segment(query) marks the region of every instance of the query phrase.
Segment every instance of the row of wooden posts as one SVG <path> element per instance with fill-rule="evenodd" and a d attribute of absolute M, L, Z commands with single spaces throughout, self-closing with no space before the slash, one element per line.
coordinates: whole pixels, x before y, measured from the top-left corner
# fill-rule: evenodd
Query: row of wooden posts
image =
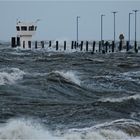
<path fill-rule="evenodd" d="M 104 42 L 105 41 L 99 41 L 99 45 L 98 50 L 95 50 L 95 46 L 97 42 L 95 41 L 93 41 L 92 44 L 92 50 L 90 50 L 92 53 L 97 52 L 105 53 L 110 52 L 115 52 L 116 49 L 114 48 L 118 47 L 117 50 L 120 51 L 123 49 L 124 49 L 123 46 L 123 42 L 121 41 L 119 42 L 119 46 L 115 46 L 115 44 L 113 40 L 110 44 L 108 41 Z M 84 46 L 83 48 L 84 41 L 82 41 L 79 43 L 75 41 L 71 41 L 71 48 L 72 50 L 75 49 L 79 48 L 81 52 L 82 50 L 83 52 Z M 15 40 L 11 40 L 11 46 L 13 47 L 20 46 L 20 42 L 17 38 L 17 42 L 16 44 Z M 126 43 L 126 48 L 125 46 L 126 51 L 129 51 L 130 47 L 130 43 L 128 40 Z M 89 50 L 89 41 L 86 41 L 85 49 L 87 53 Z M 134 45 L 134 50 L 137 54 L 138 50 L 137 47 L 137 43 L 135 40 Z M 59 50 L 59 41 L 56 41 L 55 43 L 56 51 Z M 64 41 L 64 52 L 67 48 L 67 43 L 68 42 Z M 28 41 L 28 48 L 31 48 L 32 46 L 32 42 L 30 41 Z M 45 46 L 44 44 L 46 43 L 43 41 L 40 42 L 42 48 L 46 47 Z M 38 47 L 38 43 L 39 44 L 36 40 L 35 43 L 35 49 L 39 48 Z M 52 45 L 52 41 L 49 41 L 49 47 L 53 46 Z M 25 43 L 23 40 L 23 48 L 25 48 Z"/>

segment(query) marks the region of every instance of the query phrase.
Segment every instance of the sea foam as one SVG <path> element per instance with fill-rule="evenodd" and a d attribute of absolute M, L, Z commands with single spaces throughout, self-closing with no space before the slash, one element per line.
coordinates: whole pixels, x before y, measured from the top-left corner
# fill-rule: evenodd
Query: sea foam
<path fill-rule="evenodd" d="M 45 128 L 40 125 L 39 123 L 35 123 L 35 122 L 31 120 L 19 119 L 12 119 L 14 120 L 9 120 L 6 124 L 0 125 L 0 139 L 13 140 L 25 140 L 29 139 L 40 140 L 46 139 L 44 140 L 137 140 L 140 138 L 138 137 L 133 137 L 121 131 L 109 130 L 105 129 L 95 130 L 90 129 L 84 130 L 65 130 L 65 132 L 58 131 L 49 131 Z"/>
<path fill-rule="evenodd" d="M 0 72 L 0 85 L 13 84 L 18 80 L 22 79 L 24 74 L 25 74 L 25 72 L 17 68 L 10 68 L 8 69 L 1 69 Z"/>

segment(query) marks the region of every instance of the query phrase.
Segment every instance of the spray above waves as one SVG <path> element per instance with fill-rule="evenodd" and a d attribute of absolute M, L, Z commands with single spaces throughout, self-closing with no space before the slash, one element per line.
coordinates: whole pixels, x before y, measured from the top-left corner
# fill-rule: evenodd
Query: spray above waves
<path fill-rule="evenodd" d="M 0 85 L 13 84 L 18 80 L 21 80 L 22 79 L 24 74 L 26 73 L 21 70 L 17 68 L 8 68 L 6 69 L 1 69 L 0 72 Z"/>
<path fill-rule="evenodd" d="M 90 128 L 84 129 L 71 129 L 63 131 L 64 130 L 49 131 L 38 123 L 32 120 L 18 119 L 12 119 L 14 120 L 10 120 L 5 124 L 1 124 L 0 127 L 0 139 L 12 140 L 19 139 L 26 139 L 43 140 L 41 139 L 50 140 L 115 140 L 113 139 L 122 140 L 135 140 L 139 138 L 140 137 L 134 137 L 130 136 L 126 133 L 120 130 L 102 129 L 100 125 L 100 127 L 101 129 Z M 116 123 L 118 122 L 113 122 Z"/>

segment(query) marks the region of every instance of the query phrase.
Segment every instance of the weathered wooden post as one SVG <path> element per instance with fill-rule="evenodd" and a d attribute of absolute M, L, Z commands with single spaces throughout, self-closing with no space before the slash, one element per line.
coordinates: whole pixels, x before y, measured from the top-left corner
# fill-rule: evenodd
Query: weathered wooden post
<path fill-rule="evenodd" d="M 108 50 L 108 43 L 109 45 L 108 41 L 106 41 L 105 46 L 105 51 L 107 54 Z"/>
<path fill-rule="evenodd" d="M 23 48 L 25 48 L 25 41 L 23 41 Z"/>
<path fill-rule="evenodd" d="M 74 44 L 75 50 L 77 46 L 77 42 L 75 40 Z"/>
<path fill-rule="evenodd" d="M 138 52 L 137 45 L 137 41 L 135 41 L 134 45 L 134 49 L 137 54 Z"/>
<path fill-rule="evenodd" d="M 64 41 L 64 50 L 66 50 L 66 41 Z"/>
<path fill-rule="evenodd" d="M 119 51 L 123 50 L 122 49 L 122 41 L 120 41 L 119 44 Z"/>
<path fill-rule="evenodd" d="M 17 46 L 20 46 L 21 42 L 20 44 L 20 37 L 17 37 Z"/>
<path fill-rule="evenodd" d="M 126 51 L 129 51 L 129 41 L 127 41 L 126 44 Z"/>
<path fill-rule="evenodd" d="M 99 52 L 101 52 L 101 41 L 99 41 Z"/>
<path fill-rule="evenodd" d="M 14 47 L 12 48 L 16 47 L 16 39 L 17 38 L 13 37 L 11 39 L 11 47 Z"/>
<path fill-rule="evenodd" d="M 49 47 L 51 47 L 51 41 L 49 41 Z"/>
<path fill-rule="evenodd" d="M 35 49 L 37 49 L 38 45 L 37 41 L 35 41 Z"/>
<path fill-rule="evenodd" d="M 83 41 L 81 41 L 80 50 L 81 52 L 83 49 Z"/>
<path fill-rule="evenodd" d="M 116 42 L 112 41 L 112 52 L 114 52 L 115 43 Z"/>
<path fill-rule="evenodd" d="M 28 48 L 31 48 L 31 41 L 28 41 Z"/>
<path fill-rule="evenodd" d="M 88 53 L 88 41 L 86 41 L 86 50 Z"/>
<path fill-rule="evenodd" d="M 71 49 L 73 49 L 74 41 L 72 41 L 71 44 Z"/>
<path fill-rule="evenodd" d="M 44 41 L 41 41 L 41 45 L 43 49 L 44 47 Z"/>
<path fill-rule="evenodd" d="M 92 53 L 96 52 L 95 51 L 95 46 L 96 42 L 94 41 L 93 40 L 93 44 Z"/>
<path fill-rule="evenodd" d="M 58 50 L 58 41 L 56 41 L 56 50 Z"/>

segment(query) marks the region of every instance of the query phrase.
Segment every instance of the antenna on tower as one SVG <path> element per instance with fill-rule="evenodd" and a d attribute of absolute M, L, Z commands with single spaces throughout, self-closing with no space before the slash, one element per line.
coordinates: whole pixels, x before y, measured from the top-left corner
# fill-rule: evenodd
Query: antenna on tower
<path fill-rule="evenodd" d="M 34 22 L 36 23 L 40 21 L 40 19 L 38 19 Z"/>

